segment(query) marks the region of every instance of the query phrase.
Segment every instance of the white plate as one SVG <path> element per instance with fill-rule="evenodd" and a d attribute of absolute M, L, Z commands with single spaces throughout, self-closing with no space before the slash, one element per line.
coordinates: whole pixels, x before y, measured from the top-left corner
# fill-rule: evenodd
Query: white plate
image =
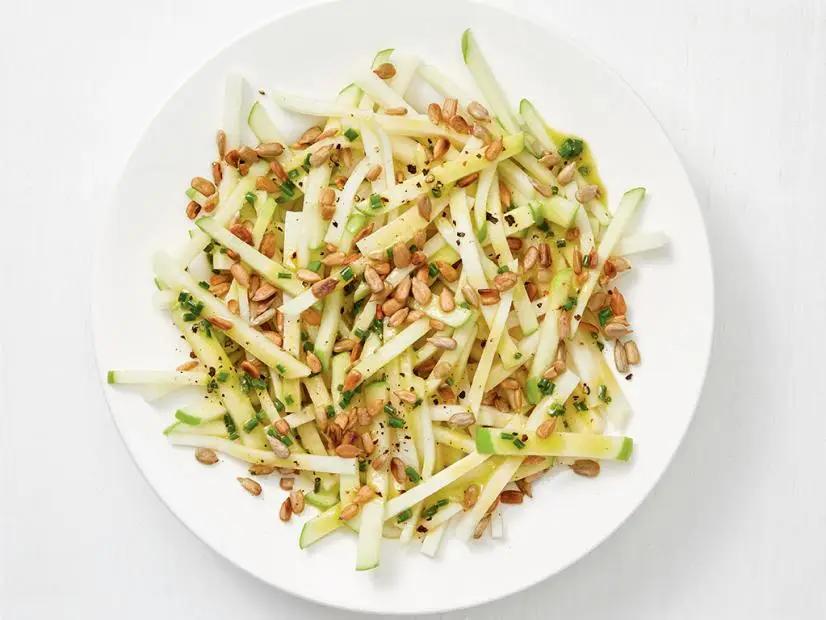
<path fill-rule="evenodd" d="M 288 592 L 336 607 L 383 613 L 442 612 L 486 602 L 514 593 L 558 572 L 587 553 L 614 531 L 644 499 L 671 460 L 693 415 L 707 364 L 713 320 L 712 277 L 709 254 L 700 211 L 682 166 L 658 124 L 632 91 L 610 70 L 564 37 L 535 23 L 486 6 L 457 1 L 428 0 L 398 6 L 362 0 L 321 5 L 291 15 L 252 32 L 211 59 L 176 92 L 151 124 L 128 161 L 102 238 L 97 271 L 94 330 L 100 368 L 172 368 L 185 358 L 170 320 L 150 304 L 153 288 L 150 257 L 155 248 L 175 248 L 189 227 L 183 193 L 192 175 L 207 175 L 213 152 L 214 133 L 220 124 L 223 81 L 228 70 L 237 69 L 261 81 L 253 84 L 330 98 L 367 67 L 376 51 L 388 47 L 414 52 L 470 86 L 460 53 L 460 33 L 471 26 L 514 106 L 522 96 L 530 98 L 553 125 L 588 137 L 614 206 L 624 189 L 643 185 L 649 192 L 636 228 L 666 231 L 672 242 L 669 251 L 635 261 L 637 269 L 624 285 L 644 362 L 630 382 L 622 381 L 635 411 L 629 430 L 636 443 L 632 463 L 605 467 L 602 475 L 590 481 L 565 472 L 537 485 L 535 499 L 505 512 L 506 538 L 467 545 L 450 539 L 434 561 L 392 542 L 383 544 L 381 568 L 364 574 L 354 571 L 355 538 L 339 533 L 302 552 L 297 543 L 302 517 L 285 526 L 278 519 L 278 507 L 284 495 L 273 481 L 266 484 L 262 497 L 252 499 L 235 480 L 246 468 L 227 459 L 214 469 L 197 464 L 190 449 L 171 449 L 160 432 L 171 419 L 171 407 L 155 408 L 129 390 L 106 388 L 111 411 L 126 444 L 146 478 L 181 521 L 213 549 L 253 575 Z M 143 532 L 142 536 L 164 536 L 163 532 Z"/>

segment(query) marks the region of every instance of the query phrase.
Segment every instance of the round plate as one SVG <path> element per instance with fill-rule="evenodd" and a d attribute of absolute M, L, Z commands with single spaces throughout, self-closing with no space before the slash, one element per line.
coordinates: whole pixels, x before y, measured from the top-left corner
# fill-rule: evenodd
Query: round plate
<path fill-rule="evenodd" d="M 173 368 L 187 357 L 169 317 L 152 307 L 151 253 L 158 248 L 176 248 L 191 225 L 184 217 L 185 190 L 192 175 L 207 175 L 214 153 L 214 133 L 220 125 L 224 79 L 229 70 L 241 70 L 257 89 L 272 85 L 288 91 L 329 99 L 369 67 L 375 51 L 390 47 L 417 54 L 468 88 L 472 85 L 461 58 L 460 36 L 470 26 L 514 107 L 522 97 L 530 98 L 553 126 L 588 137 L 615 209 L 618 197 L 629 187 L 645 186 L 649 192 L 635 228 L 666 231 L 672 241 L 668 250 L 635 259 L 635 270 L 622 280 L 643 360 L 632 381 L 620 380 L 635 411 L 627 432 L 635 438 L 635 454 L 630 464 L 606 464 L 598 479 L 583 479 L 563 470 L 536 484 L 534 499 L 505 511 L 505 538 L 465 544 L 449 538 L 435 560 L 392 542 L 383 542 L 381 567 L 367 573 L 355 571 L 355 538 L 339 532 L 303 552 L 297 546 L 301 524 L 314 510 L 284 525 L 277 516 L 284 493 L 269 479 L 261 497 L 251 498 L 235 480 L 246 468 L 228 458 L 212 469 L 196 463 L 191 449 L 170 448 L 161 432 L 173 415 L 169 400 L 151 405 L 129 389 L 105 389 L 112 414 L 127 446 L 148 481 L 184 524 L 217 552 L 260 579 L 293 594 L 336 607 L 380 613 L 440 613 L 482 603 L 517 592 L 557 572 L 583 556 L 613 532 L 647 496 L 676 451 L 694 411 L 707 366 L 713 322 L 712 269 L 701 214 L 685 172 L 659 125 L 638 98 L 614 73 L 570 41 L 532 22 L 486 6 L 459 1 L 424 0 L 412 10 L 387 10 L 386 4 L 358 0 L 311 7 L 259 28 L 213 57 L 170 98 L 136 147 L 121 178 L 99 250 L 93 326 L 100 368 Z"/>

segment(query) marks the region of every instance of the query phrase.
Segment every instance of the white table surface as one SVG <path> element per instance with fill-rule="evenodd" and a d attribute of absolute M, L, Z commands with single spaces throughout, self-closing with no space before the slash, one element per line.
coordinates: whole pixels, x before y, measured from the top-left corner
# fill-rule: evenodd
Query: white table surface
<path fill-rule="evenodd" d="M 649 499 L 611 539 L 564 573 L 518 596 L 446 618 L 813 619 L 826 617 L 826 503 L 822 456 L 826 450 L 823 323 L 826 316 L 826 270 L 822 256 L 826 211 L 822 189 L 826 160 L 826 7 L 822 0 L 791 2 L 744 0 L 590 2 L 519 0 L 512 10 L 559 24 L 614 67 L 641 96 L 664 127 L 686 165 L 706 218 L 716 269 L 716 330 L 709 374 L 696 417 L 673 464 Z M 2 455 L 0 613 L 5 619 L 107 618 L 354 618 L 272 590 L 230 565 L 197 540 L 159 501 L 131 461 L 110 420 L 93 360 L 87 309 L 94 224 L 135 141 L 171 92 L 210 55 L 257 23 L 306 2 L 277 0 L 109 2 L 102 0 L 4 2 L 0 27 L 0 175 L 4 227 L 0 249 L 5 284 L 0 305 L 0 451 Z M 691 316 L 674 316 L 675 330 Z"/>

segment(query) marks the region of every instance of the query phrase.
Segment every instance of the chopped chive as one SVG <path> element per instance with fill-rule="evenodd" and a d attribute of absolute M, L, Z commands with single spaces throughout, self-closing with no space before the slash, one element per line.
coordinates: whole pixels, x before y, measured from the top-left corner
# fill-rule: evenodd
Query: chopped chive
<path fill-rule="evenodd" d="M 560 146 L 558 152 L 560 156 L 565 159 L 570 159 L 576 157 L 582 153 L 584 147 L 584 143 L 581 139 L 575 138 L 566 138 Z"/>
<path fill-rule="evenodd" d="M 613 312 L 610 307 L 606 307 L 599 311 L 597 316 L 601 326 L 604 327 L 607 323 L 613 316 Z"/>
<path fill-rule="evenodd" d="M 561 416 L 565 414 L 565 406 L 559 403 L 554 403 L 549 412 L 550 417 L 557 417 Z"/>
<path fill-rule="evenodd" d="M 423 400 L 421 398 L 417 398 L 415 402 L 413 403 L 413 407 L 414 409 L 419 407 L 423 404 Z"/>
<path fill-rule="evenodd" d="M 514 355 L 514 359 L 521 359 L 522 357 L 522 353 L 517 351 Z"/>
<path fill-rule="evenodd" d="M 194 321 L 197 317 L 198 316 L 190 312 L 186 312 L 183 316 L 184 321 L 191 322 L 189 321 Z"/>
<path fill-rule="evenodd" d="M 526 445 L 521 439 L 517 438 L 513 439 L 513 444 L 519 449 L 524 449 Z"/>
<path fill-rule="evenodd" d="M 279 272 L 278 275 L 278 279 L 290 279 L 292 278 L 292 274 L 287 272 Z"/>
<path fill-rule="evenodd" d="M 277 363 L 276 368 L 281 375 L 282 375 L 286 373 L 286 368 L 285 366 L 281 364 L 278 364 Z"/>
<path fill-rule="evenodd" d="M 358 328 L 357 327 L 354 331 L 354 335 L 361 340 L 365 339 L 366 334 L 362 329 Z"/>
<path fill-rule="evenodd" d="M 552 191 L 553 196 L 554 195 L 558 195 L 559 189 L 559 187 L 555 185 L 551 187 Z"/>
<path fill-rule="evenodd" d="M 425 518 L 429 518 L 435 515 L 438 511 L 438 506 L 434 505 L 432 505 L 422 511 L 422 517 Z"/>
<path fill-rule="evenodd" d="M 442 191 L 440 187 L 433 187 L 431 191 L 433 197 L 437 198 L 441 197 L 442 193 Z"/>
<path fill-rule="evenodd" d="M 352 128 L 349 128 L 342 133 L 349 141 L 353 142 L 359 138 L 359 132 Z"/>
<path fill-rule="evenodd" d="M 537 228 L 541 231 L 545 233 L 549 233 L 550 229 L 548 222 L 543 220 L 540 224 L 537 225 Z"/>
<path fill-rule="evenodd" d="M 583 401 L 578 401 L 574 403 L 574 408 L 579 411 L 586 411 L 589 409 L 588 408 L 587 404 Z"/>
<path fill-rule="evenodd" d="M 288 395 L 285 397 L 285 401 L 287 405 L 292 405 L 294 402 L 294 398 L 292 395 Z"/>
<path fill-rule="evenodd" d="M 245 198 L 246 202 L 251 203 L 251 204 L 256 202 L 257 198 L 256 194 L 253 192 L 248 192 L 245 194 Z"/>
<path fill-rule="evenodd" d="M 279 435 L 279 439 L 285 446 L 289 446 L 293 444 L 293 440 L 290 437 L 286 435 Z"/>
<path fill-rule="evenodd" d="M 297 168 L 295 169 L 291 169 L 288 173 L 288 178 L 292 181 L 293 181 L 297 180 L 300 176 L 300 172 Z"/>
<path fill-rule="evenodd" d="M 334 417 L 335 415 L 335 410 L 333 406 L 331 405 L 327 405 L 325 409 L 326 415 L 328 419 Z"/>
<path fill-rule="evenodd" d="M 471 307 L 469 303 L 465 301 L 466 302 L 462 302 L 459 304 L 462 308 L 466 309 L 470 309 L 470 307 Z M 521 354 L 519 354 L 520 356 L 521 358 Z"/>
<path fill-rule="evenodd" d="M 312 351 L 314 350 L 314 346 L 313 342 L 305 341 L 302 346 L 303 351 L 307 352 Z"/>
<path fill-rule="evenodd" d="M 393 405 L 387 402 L 384 406 L 384 410 L 388 415 L 393 416 L 397 416 L 397 411 Z"/>
<path fill-rule="evenodd" d="M 312 271 L 316 272 L 320 269 L 322 265 L 321 261 L 317 260 L 313 260 L 315 261 L 311 261 L 308 265 L 308 269 Z"/>
<path fill-rule="evenodd" d="M 445 498 L 438 500 L 435 505 L 439 507 L 440 508 L 449 504 L 449 500 Z"/>
<path fill-rule="evenodd" d="M 507 265 L 503 265 L 498 268 L 498 273 L 500 274 L 511 271 Z"/>
<path fill-rule="evenodd" d="M 569 296 L 565 302 L 561 307 L 564 311 L 569 311 L 574 308 L 577 302 L 577 298 Z"/>
<path fill-rule="evenodd" d="M 187 302 L 189 298 L 189 294 L 184 292 L 180 292 L 177 299 L 178 302 L 181 303 Z"/>
<path fill-rule="evenodd" d="M 421 477 L 417 471 L 411 466 L 406 466 L 405 471 L 407 476 L 410 481 L 416 483 L 420 481 Z"/>
<path fill-rule="evenodd" d="M 318 476 L 314 480 L 313 492 L 317 493 L 320 491 L 321 485 L 321 480 Z"/>
<path fill-rule="evenodd" d="M 229 438 L 233 440 L 237 439 L 238 437 L 237 429 L 234 422 L 228 413 L 223 415 L 224 424 L 227 430 Z"/>
<path fill-rule="evenodd" d="M 500 432 L 500 437 L 505 440 L 512 440 L 516 438 L 516 434 L 511 432 L 502 432 L 501 434 Z"/>
<path fill-rule="evenodd" d="M 397 515 L 397 522 L 402 523 L 410 519 L 413 514 L 411 509 L 406 509 Z"/>
<path fill-rule="evenodd" d="M 590 173 L 590 169 L 587 165 L 583 165 L 578 168 L 578 171 L 584 176 L 588 176 Z"/>
<path fill-rule="evenodd" d="M 556 247 L 559 248 L 563 248 L 567 246 L 566 240 L 562 239 L 558 239 L 556 242 Z"/>
<path fill-rule="evenodd" d="M 252 432 L 258 424 L 259 423 L 257 419 L 253 417 L 248 420 L 244 425 L 244 430 L 248 433 Z"/>
<path fill-rule="evenodd" d="M 388 419 L 388 423 L 391 427 L 396 428 L 400 428 L 404 427 L 405 424 L 403 418 L 392 417 Z"/>
<path fill-rule="evenodd" d="M 367 460 L 363 460 L 359 462 L 359 471 L 364 473 L 367 469 Z"/>
<path fill-rule="evenodd" d="M 309 334 L 305 331 L 301 331 L 300 335 L 301 341 L 307 341 L 309 338 Z"/>
<path fill-rule="evenodd" d="M 610 403 L 612 400 L 608 393 L 608 390 L 605 384 L 600 384 L 598 391 L 598 395 L 599 399 L 606 403 Z"/>
<path fill-rule="evenodd" d="M 372 209 L 380 209 L 382 205 L 381 196 L 376 193 L 370 195 L 369 199 L 370 205 Z"/>
<path fill-rule="evenodd" d="M 278 398 L 276 396 L 273 400 L 277 411 L 282 414 L 285 410 L 285 406 L 284 403 Z"/>
<path fill-rule="evenodd" d="M 545 395 L 552 395 L 555 389 L 555 384 L 546 378 L 542 378 L 542 379 L 538 381 L 537 386 L 541 393 Z"/>
<path fill-rule="evenodd" d="M 205 281 L 201 281 L 197 284 L 203 289 L 208 290 L 210 287 L 209 283 L 208 283 Z"/>
<path fill-rule="evenodd" d="M 435 264 L 431 263 L 428 267 L 428 276 L 432 278 L 437 276 L 439 272 L 438 268 Z"/>
<path fill-rule="evenodd" d="M 260 410 L 255 412 L 255 416 L 258 421 L 263 424 L 267 422 L 267 418 L 266 414 L 262 411 L 261 412 Z"/>
<path fill-rule="evenodd" d="M 226 371 L 221 371 L 216 375 L 216 379 L 220 382 L 224 382 L 228 379 L 229 375 L 230 374 Z"/>
<path fill-rule="evenodd" d="M 352 270 L 350 266 L 346 266 L 340 273 L 342 278 L 345 282 L 349 282 L 354 276 Z"/>

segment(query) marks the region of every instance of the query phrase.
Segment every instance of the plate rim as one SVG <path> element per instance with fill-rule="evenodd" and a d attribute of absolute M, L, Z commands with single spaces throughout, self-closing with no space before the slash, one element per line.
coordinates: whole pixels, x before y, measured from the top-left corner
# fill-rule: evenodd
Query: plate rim
<path fill-rule="evenodd" d="M 191 533 L 215 554 L 257 580 L 284 593 L 327 608 L 374 615 L 383 614 L 403 616 L 447 613 L 471 609 L 519 594 L 561 573 L 588 556 L 621 528 L 649 499 L 653 491 L 670 468 L 696 415 L 699 402 L 706 385 L 716 327 L 716 295 L 714 261 L 709 240 L 707 223 L 693 184 L 683 161 L 658 118 L 645 101 L 621 74 L 583 43 L 571 32 L 563 31 L 560 25 L 550 21 L 542 14 L 528 16 L 506 7 L 491 4 L 483 0 L 458 0 L 467 5 L 477 5 L 523 23 L 532 24 L 562 40 L 602 68 L 621 84 L 653 121 L 677 163 L 699 217 L 703 256 L 708 265 L 707 279 L 709 316 L 707 333 L 703 334 L 702 351 L 703 366 L 696 393 L 692 395 L 690 411 L 682 427 L 675 432 L 675 447 L 655 477 L 646 485 L 639 501 L 600 537 L 595 537 L 581 553 L 550 572 L 525 576 L 525 581 L 509 591 L 486 594 L 487 590 L 480 588 L 481 597 L 474 601 L 450 606 L 435 606 L 411 610 L 381 610 L 354 602 L 346 606 L 330 598 L 316 598 L 311 598 L 302 591 L 293 591 L 256 573 L 215 547 L 184 518 L 166 499 L 159 488 L 149 479 L 114 412 L 109 389 L 102 377 L 100 331 L 97 327 L 102 295 L 101 259 L 104 249 L 103 239 L 112 222 L 114 204 L 125 173 L 135 157 L 139 146 L 165 108 L 200 71 L 227 50 L 257 32 L 269 28 L 275 23 L 305 12 L 324 12 L 328 6 L 349 3 L 354 0 L 324 0 L 302 6 L 292 7 L 242 32 L 222 45 L 185 75 L 161 102 L 131 145 L 109 197 L 102 205 L 100 215 L 97 219 L 92 268 L 92 283 L 89 300 L 90 332 L 93 348 L 93 362 L 97 370 L 107 408 L 120 440 L 141 476 L 168 511 Z M 392 4 L 401 0 L 388 0 Z"/>

